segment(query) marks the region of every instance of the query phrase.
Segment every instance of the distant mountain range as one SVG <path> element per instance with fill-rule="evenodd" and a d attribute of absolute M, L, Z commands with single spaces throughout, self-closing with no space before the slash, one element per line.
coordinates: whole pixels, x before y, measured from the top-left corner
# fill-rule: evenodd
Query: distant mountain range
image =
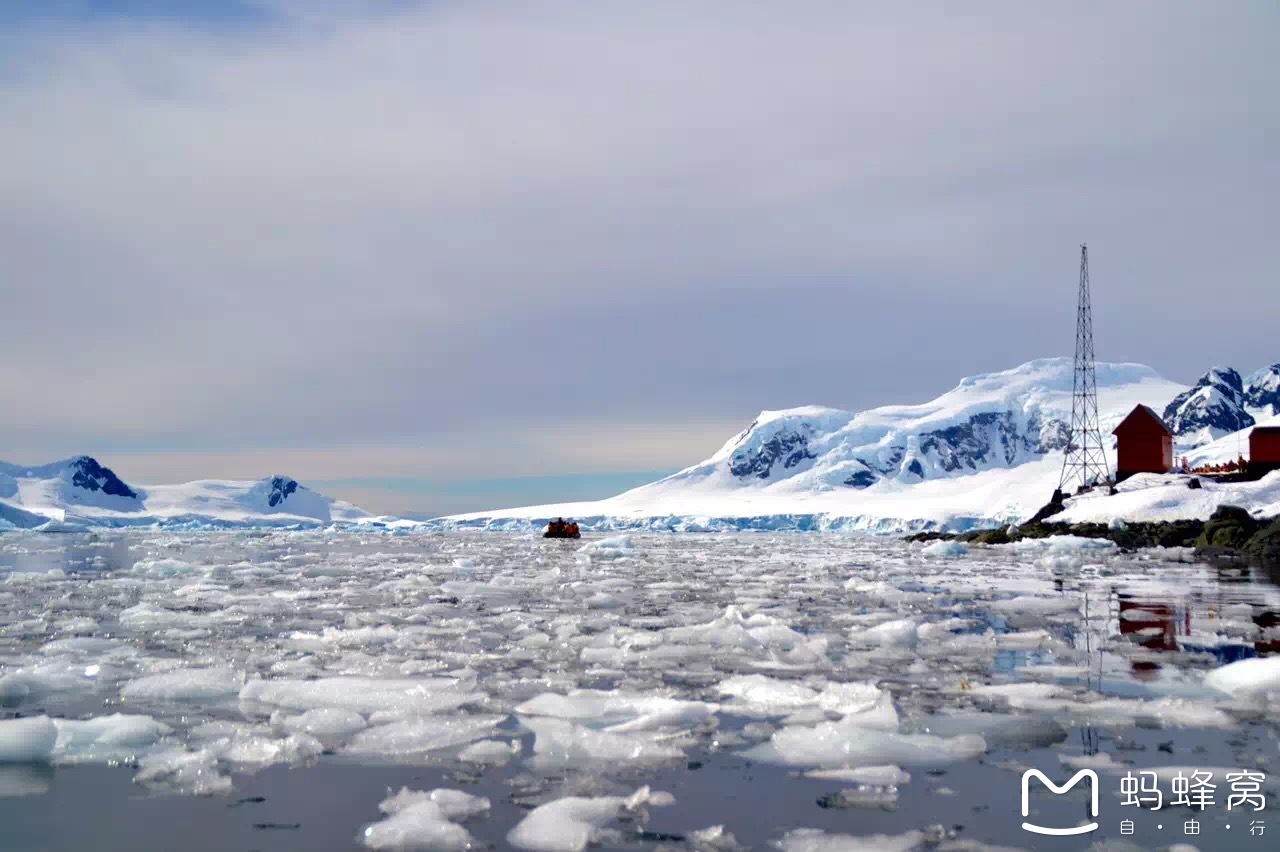
<path fill-rule="evenodd" d="M 966 378 L 956 388 L 925 404 L 885 406 L 855 413 L 816 406 L 764 412 L 709 459 L 661 480 L 606 500 L 467 514 L 443 520 L 444 525 L 519 528 L 537 525 L 549 516 L 572 516 L 594 527 L 706 529 L 737 528 L 761 529 L 828 528 L 891 531 L 942 527 L 961 528 L 1022 520 L 1043 505 L 1057 483 L 1070 420 L 1073 364 L 1069 357 L 1033 361 L 1008 370 Z M 1162 378 L 1150 367 L 1128 363 L 1098 363 L 1097 370 L 1101 424 L 1108 446 L 1111 430 L 1139 402 L 1161 412 L 1176 434 L 1177 452 L 1200 461 L 1233 459 L 1244 430 L 1280 414 L 1280 363 L 1242 378 L 1234 368 L 1213 368 L 1189 388 Z"/>
<path fill-rule="evenodd" d="M 1073 366 L 1070 358 L 1052 358 L 962 380 L 954 389 L 925 404 L 883 406 L 856 413 L 815 406 L 764 412 L 707 460 L 658 481 L 602 501 L 548 505 L 468 514 L 432 522 L 434 526 L 532 529 L 554 516 L 576 517 L 586 528 L 697 529 L 845 529 L 885 532 L 933 528 L 958 529 L 1023 520 L 1041 506 L 1057 484 L 1070 418 Z M 72 529 L 97 526 L 301 526 L 396 523 L 316 492 L 281 474 L 250 481 L 205 480 L 177 485 L 132 485 L 88 455 L 36 467 L 0 462 L 0 528 Z M 1233 368 L 1214 367 L 1190 387 L 1166 380 L 1149 367 L 1128 363 L 1099 363 L 1097 371 L 1101 424 L 1108 446 L 1111 430 L 1139 402 L 1160 411 L 1177 436 L 1176 454 L 1197 463 L 1233 459 L 1247 444 L 1247 432 L 1258 422 L 1280 422 L 1280 362 L 1244 377 Z M 1166 510 L 1207 513 L 1215 493 L 1209 488 L 1192 510 L 1174 500 Z M 1237 503 L 1269 497 L 1224 491 Z"/>
<path fill-rule="evenodd" d="M 205 480 L 175 485 L 133 486 L 90 456 L 81 456 L 32 467 L 0 462 L 0 528 L 76 529 L 85 527 L 154 525 L 175 526 L 312 526 L 343 522 L 363 522 L 372 518 L 368 513 L 344 502 L 318 494 L 286 476 L 276 475 L 250 481 Z"/>

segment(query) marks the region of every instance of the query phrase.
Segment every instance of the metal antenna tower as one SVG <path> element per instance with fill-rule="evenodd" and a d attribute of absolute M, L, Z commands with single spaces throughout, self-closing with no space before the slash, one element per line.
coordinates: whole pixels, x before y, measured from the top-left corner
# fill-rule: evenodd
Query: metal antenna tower
<path fill-rule="evenodd" d="M 1072 417 L 1068 435 L 1068 442 L 1059 487 L 1064 494 L 1069 494 L 1068 487 L 1075 485 L 1088 486 L 1110 482 L 1110 475 L 1099 426 L 1087 246 L 1081 244 L 1081 254 L 1075 351 L 1074 359 Z"/>

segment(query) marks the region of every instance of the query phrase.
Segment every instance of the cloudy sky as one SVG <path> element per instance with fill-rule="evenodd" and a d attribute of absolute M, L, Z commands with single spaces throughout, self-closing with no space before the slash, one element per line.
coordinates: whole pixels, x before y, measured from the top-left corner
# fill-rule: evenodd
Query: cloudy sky
<path fill-rule="evenodd" d="M 703 459 L 762 409 L 813 403 L 849 408 L 928 399 L 968 375 L 1070 351 L 1079 242 L 1090 243 L 1099 358 L 1143 362 L 1188 383 L 1214 363 L 1251 370 L 1279 360 L 1280 103 L 1276 59 L 1280 9 L 1274 2 L 911 3 L 885 2 L 339 2 L 335 0 L 0 0 L 0 459 L 35 462 L 88 451 L 138 483 L 287 473 L 378 511 L 437 512 L 604 495 Z"/>

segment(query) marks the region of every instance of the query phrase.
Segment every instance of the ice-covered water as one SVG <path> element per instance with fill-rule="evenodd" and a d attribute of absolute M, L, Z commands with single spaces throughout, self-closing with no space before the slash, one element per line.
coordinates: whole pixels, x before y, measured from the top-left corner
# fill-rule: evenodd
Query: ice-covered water
<path fill-rule="evenodd" d="M 1192 841 L 1202 848 L 1259 848 L 1225 804 L 1195 814 L 1204 825 L 1199 839 L 1180 836 L 1185 813 L 1159 815 L 1120 805 L 1120 776 L 1130 770 L 1211 767 L 1269 772 L 1280 733 L 1279 591 L 1257 572 L 1192 565 L 1180 551 L 1121 552 L 1109 545 L 1066 539 L 962 549 L 824 534 L 648 534 L 574 543 L 503 533 L 379 534 L 308 532 L 134 533 L 0 535 L 0 849 L 98 848 L 433 849 L 502 848 L 866 849 L 1081 848 L 1118 837 L 1120 819 L 1134 819 L 1139 849 Z M 1019 780 L 1031 766 L 1064 780 L 1078 768 L 1094 768 L 1102 778 L 1100 829 L 1080 838 L 1050 840 L 1021 831 Z M 1038 800 L 1033 812 L 1045 824 L 1080 823 L 1085 799 L 1070 795 Z"/>

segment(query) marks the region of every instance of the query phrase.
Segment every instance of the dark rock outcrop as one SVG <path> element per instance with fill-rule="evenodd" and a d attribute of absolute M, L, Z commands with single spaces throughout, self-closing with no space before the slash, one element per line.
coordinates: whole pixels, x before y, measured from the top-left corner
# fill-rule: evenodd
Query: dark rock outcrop
<path fill-rule="evenodd" d="M 905 537 L 909 541 L 959 540 L 966 543 L 999 544 L 1026 539 L 1044 538 L 1056 535 L 1070 535 L 1087 538 L 1107 539 L 1126 549 L 1161 546 L 1166 547 L 1191 547 L 1204 530 L 1205 522 L 1192 519 L 1167 522 L 1139 522 L 1114 526 L 1097 523 L 1078 523 L 1074 524 L 1031 521 L 1015 527 L 973 530 L 958 534 L 933 531 L 917 533 Z"/>
<path fill-rule="evenodd" d="M 1247 556 L 1265 566 L 1280 566 L 1280 517 L 1277 517 L 1258 530 L 1243 547 L 1243 551 Z"/>
<path fill-rule="evenodd" d="M 286 477 L 278 476 L 274 476 L 271 481 L 271 489 L 268 499 L 269 506 L 274 508 L 285 501 L 287 497 L 295 493 L 298 487 L 298 483 L 294 480 Z"/>
<path fill-rule="evenodd" d="M 1224 505 L 1215 510 L 1195 543 L 1199 547 L 1208 547 L 1241 549 L 1258 530 L 1259 524 L 1245 509 L 1235 506 Z"/>
<path fill-rule="evenodd" d="M 1049 502 L 1042 507 L 1029 519 L 1028 523 L 1040 523 L 1061 512 L 1065 509 L 1065 496 L 1060 489 L 1056 489 L 1053 494 Z"/>
<path fill-rule="evenodd" d="M 92 492 L 100 492 L 107 495 L 136 499 L 137 493 L 128 486 L 110 469 L 88 456 L 81 456 L 71 460 L 72 484 L 77 487 Z"/>
<path fill-rule="evenodd" d="M 753 453 L 739 452 L 732 456 L 729 463 L 730 469 L 734 476 L 741 478 L 755 477 L 761 479 L 768 479 L 773 471 L 774 465 L 781 463 L 785 470 L 794 467 L 803 461 L 817 458 L 809 448 L 807 435 L 800 431 L 782 431 L 772 437 Z"/>

